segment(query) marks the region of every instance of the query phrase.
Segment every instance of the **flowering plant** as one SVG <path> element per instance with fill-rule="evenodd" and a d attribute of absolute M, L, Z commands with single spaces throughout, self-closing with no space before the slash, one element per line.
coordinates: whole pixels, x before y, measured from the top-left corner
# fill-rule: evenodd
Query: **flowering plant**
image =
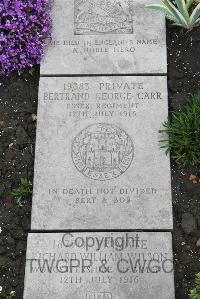
<path fill-rule="evenodd" d="M 50 5 L 49 0 L 1 0 L 0 5 L 0 76 L 6 75 L 15 70 L 19 71 L 24 68 L 31 67 L 35 64 L 39 64 L 44 53 L 49 39 L 51 38 L 51 24 Z"/>

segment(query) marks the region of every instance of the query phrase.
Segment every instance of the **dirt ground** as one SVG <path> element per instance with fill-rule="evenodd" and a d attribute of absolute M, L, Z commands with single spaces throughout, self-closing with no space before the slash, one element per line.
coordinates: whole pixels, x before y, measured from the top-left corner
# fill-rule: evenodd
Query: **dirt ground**
<path fill-rule="evenodd" d="M 22 298 L 24 274 L 26 243 L 27 233 L 30 229 L 31 196 L 28 197 L 26 203 L 22 208 L 18 208 L 11 194 L 12 189 L 18 187 L 21 177 L 26 178 L 33 179 L 33 169 L 36 123 L 32 118 L 32 113 L 37 114 L 37 105 L 39 74 L 39 67 L 24 71 L 20 76 L 13 74 L 6 78 L 1 78 L 0 83 L 0 172 L 1 179 L 0 186 L 0 231 L 2 231 L 0 235 L 0 286 L 6 287 L 8 291 L 15 290 L 17 293 L 16 299 Z M 172 169 L 172 179 L 174 218 L 174 229 L 173 238 L 175 273 L 176 295 L 178 299 L 183 299 L 188 298 L 188 290 L 193 285 L 195 273 L 200 272 L 200 249 L 196 245 L 197 240 L 200 239 L 200 184 L 193 184 L 189 179 L 191 174 L 200 175 L 200 167 L 192 167 L 185 169 L 179 169 L 174 161 L 171 161 Z M 168 25 L 167 31 L 168 61 L 169 111 L 180 111 L 191 99 L 192 94 L 200 92 L 200 30 L 195 30 L 187 34 L 183 34 L 180 29 L 176 29 Z M 11 143 L 17 144 L 11 147 Z"/>
<path fill-rule="evenodd" d="M 172 185 L 174 224 L 173 242 L 174 252 L 175 276 L 176 293 L 178 299 L 183 299 L 188 298 L 188 291 L 193 285 L 194 279 L 194 275 L 200 271 L 200 247 L 195 246 L 200 237 L 200 184 L 193 184 L 189 179 L 190 175 L 200 175 L 200 165 L 183 169 L 179 169 L 174 161 L 171 161 L 172 173 Z M 180 37 L 180 29 L 175 29 L 168 25 L 167 35 L 168 53 L 168 77 L 169 99 L 169 108 L 170 112 L 175 111 L 181 111 L 186 103 L 191 102 L 192 94 L 196 93 L 200 93 L 200 31 L 196 30 Z"/>

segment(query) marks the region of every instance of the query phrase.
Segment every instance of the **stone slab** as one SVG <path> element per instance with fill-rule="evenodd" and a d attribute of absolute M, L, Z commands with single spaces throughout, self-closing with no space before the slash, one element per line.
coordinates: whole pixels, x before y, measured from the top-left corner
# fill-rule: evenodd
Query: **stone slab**
<path fill-rule="evenodd" d="M 163 136 L 158 132 L 162 127 L 162 123 L 167 119 L 168 111 L 167 82 L 165 77 L 153 77 L 109 76 L 111 77 L 53 78 L 40 78 L 36 149 L 32 216 L 32 230 L 105 229 L 172 229 L 171 179 L 169 158 L 161 148 L 159 141 Z"/>
<path fill-rule="evenodd" d="M 25 279 L 24 299 L 104 299 L 174 299 L 174 286 L 171 233 L 153 232 L 137 232 L 94 233 L 44 233 L 37 234 L 31 233 L 28 237 L 28 242 Z"/>
<path fill-rule="evenodd" d="M 119 1 L 113 0 L 55 0 L 52 11 L 53 21 L 53 36 L 52 41 L 41 67 L 41 75 L 95 74 L 136 74 L 167 73 L 166 39 L 165 18 L 163 14 L 146 8 L 145 4 L 149 3 L 149 0 L 123 0 Z M 156 0 L 153 2 L 161 2 L 160 0 Z"/>

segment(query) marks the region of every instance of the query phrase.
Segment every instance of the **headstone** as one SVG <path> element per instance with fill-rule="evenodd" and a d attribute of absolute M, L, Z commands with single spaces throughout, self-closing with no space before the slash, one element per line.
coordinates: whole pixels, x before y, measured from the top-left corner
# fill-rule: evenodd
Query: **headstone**
<path fill-rule="evenodd" d="M 165 77 L 150 77 L 112 76 L 110 77 L 92 77 L 42 78 L 40 82 L 35 167 L 33 203 L 32 212 L 32 229 L 37 230 L 100 229 L 106 230 L 115 229 L 172 229 L 171 187 L 169 158 L 161 148 L 159 141 L 164 137 L 158 132 L 162 128 L 162 124 L 167 118 L 168 105 L 167 96 L 167 86 Z"/>
<path fill-rule="evenodd" d="M 47 54 L 41 67 L 41 75 L 94 74 L 120 74 L 163 73 L 167 73 L 165 19 L 163 14 L 154 11 L 146 8 L 144 5 L 150 2 L 147 0 L 122 0 L 118 1 L 114 0 L 55 0 L 52 8 L 53 22 L 53 37 Z M 154 2 L 161 2 L 158 0 L 154 0 Z"/>
<path fill-rule="evenodd" d="M 100 232 L 95 233 L 90 232 L 86 233 L 47 233 L 29 234 L 28 241 L 24 296 L 24 299 L 104 299 L 174 299 L 173 263 L 172 258 L 172 250 L 171 233 L 163 232 L 144 232 L 140 233 L 132 232 Z"/>

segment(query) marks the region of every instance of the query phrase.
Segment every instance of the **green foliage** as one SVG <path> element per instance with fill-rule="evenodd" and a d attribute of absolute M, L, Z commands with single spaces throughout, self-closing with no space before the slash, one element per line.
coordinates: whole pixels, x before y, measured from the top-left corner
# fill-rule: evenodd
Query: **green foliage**
<path fill-rule="evenodd" d="M 164 129 L 159 132 L 166 132 L 168 135 L 168 140 L 160 140 L 165 144 L 161 147 L 166 148 L 166 152 L 170 151 L 172 156 L 181 167 L 192 165 L 196 165 L 200 163 L 200 94 L 198 94 L 193 96 L 193 100 L 190 104 L 186 106 L 185 111 L 177 113 L 173 113 L 171 119 L 167 122 L 164 123 Z"/>
<path fill-rule="evenodd" d="M 2 290 L 0 293 L 0 299 L 9 299 L 16 298 L 16 294 L 15 291 L 7 292 Z"/>
<path fill-rule="evenodd" d="M 182 27 L 188 30 L 192 29 L 200 24 L 200 3 L 192 10 L 191 6 L 194 2 L 194 0 L 176 0 L 172 1 L 168 0 L 163 0 L 161 4 L 152 4 L 146 5 L 146 7 L 157 10 L 163 12 L 166 16 L 166 18 L 173 22 L 174 25 Z"/>
<path fill-rule="evenodd" d="M 194 288 L 190 290 L 189 297 L 192 299 L 200 299 L 200 272 L 196 274 L 195 285 L 195 287 Z"/>
<path fill-rule="evenodd" d="M 23 178 L 21 178 L 21 186 L 18 188 L 13 190 L 11 194 L 15 199 L 17 204 L 19 207 L 23 206 L 25 198 L 30 194 L 32 193 L 32 182 L 30 180 Z"/>

